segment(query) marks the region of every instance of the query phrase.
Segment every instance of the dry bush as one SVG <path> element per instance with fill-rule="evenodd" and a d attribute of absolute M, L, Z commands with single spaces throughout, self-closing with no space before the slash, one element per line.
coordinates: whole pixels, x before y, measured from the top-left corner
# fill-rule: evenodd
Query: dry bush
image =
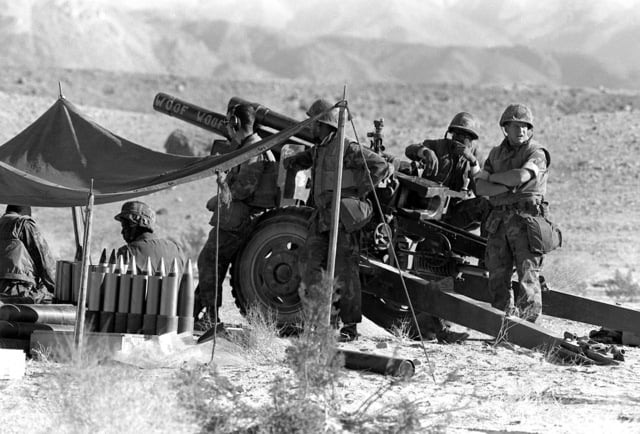
<path fill-rule="evenodd" d="M 286 344 L 284 340 L 279 338 L 281 331 L 277 324 L 273 313 L 257 307 L 247 309 L 245 317 L 247 324 L 243 326 L 243 333 L 238 335 L 230 334 L 228 339 L 238 344 L 250 355 L 255 363 L 262 364 L 271 364 L 275 362 L 283 360 L 285 353 L 285 348 Z"/>
<path fill-rule="evenodd" d="M 620 300 L 631 301 L 637 300 L 640 296 L 640 284 L 634 280 L 630 269 L 626 274 L 617 269 L 613 278 L 605 281 L 605 294 L 610 297 Z"/>

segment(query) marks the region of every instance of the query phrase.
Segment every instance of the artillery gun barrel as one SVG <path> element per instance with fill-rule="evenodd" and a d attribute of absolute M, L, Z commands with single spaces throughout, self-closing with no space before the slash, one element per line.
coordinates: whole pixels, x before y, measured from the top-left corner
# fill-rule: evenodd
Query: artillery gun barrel
<path fill-rule="evenodd" d="M 155 110 L 184 121 L 229 139 L 226 127 L 226 115 L 203 108 L 165 93 L 156 93 L 153 104 Z M 296 124 L 296 120 L 275 112 L 259 104 L 249 102 L 234 96 L 229 102 L 230 106 L 237 104 L 250 104 L 256 109 L 256 121 L 258 134 L 263 138 L 272 135 L 281 130 Z M 307 146 L 312 146 L 313 142 L 311 131 L 305 130 L 289 138 L 287 143 Z"/>
<path fill-rule="evenodd" d="M 164 93 L 157 93 L 153 102 L 153 108 L 157 111 L 179 119 L 227 138 L 229 138 L 226 127 L 226 116 L 222 114 L 206 109 Z"/>

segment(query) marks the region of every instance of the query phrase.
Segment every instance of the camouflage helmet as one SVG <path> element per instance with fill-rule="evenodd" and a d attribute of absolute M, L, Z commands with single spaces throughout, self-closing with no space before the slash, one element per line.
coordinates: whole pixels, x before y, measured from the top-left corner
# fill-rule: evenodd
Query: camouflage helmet
<path fill-rule="evenodd" d="M 470 113 L 464 112 L 460 112 L 455 115 L 451 121 L 448 128 L 447 132 L 453 133 L 458 131 L 470 135 L 475 141 L 479 137 L 476 131 L 477 125 L 474 117 Z"/>
<path fill-rule="evenodd" d="M 139 201 L 131 201 L 123 203 L 121 212 L 114 217 L 117 221 L 130 223 L 153 231 L 153 227 L 156 219 L 155 213 L 146 203 Z"/>
<path fill-rule="evenodd" d="M 500 119 L 500 126 L 503 127 L 509 122 L 513 122 L 513 121 L 525 123 L 532 129 L 534 127 L 532 111 L 526 106 L 521 104 L 510 104 L 505 110 Z"/>
<path fill-rule="evenodd" d="M 307 116 L 312 117 L 324 112 L 327 112 L 318 118 L 317 121 L 325 124 L 337 129 L 338 127 L 338 121 L 335 108 L 328 112 L 325 111 L 332 109 L 334 105 L 324 99 L 318 99 L 313 102 L 306 112 Z"/>

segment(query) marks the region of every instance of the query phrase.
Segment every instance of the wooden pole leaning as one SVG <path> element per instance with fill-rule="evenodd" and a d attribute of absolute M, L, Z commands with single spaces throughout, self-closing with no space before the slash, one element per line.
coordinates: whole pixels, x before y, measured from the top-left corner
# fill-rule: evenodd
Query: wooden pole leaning
<path fill-rule="evenodd" d="M 334 193 L 332 199 L 330 237 L 327 262 L 327 273 L 331 283 L 331 292 L 328 299 L 328 305 L 322 322 L 325 326 L 330 327 L 331 317 L 331 312 L 334 288 L 335 268 L 335 264 L 337 249 L 337 242 L 339 230 L 339 221 L 341 194 L 342 178 L 342 174 L 344 162 L 345 143 L 345 106 L 344 101 L 346 101 L 346 84 L 343 90 L 343 96 L 339 111 L 338 126 L 338 146 L 339 148 Z"/>
<path fill-rule="evenodd" d="M 76 351 L 76 355 L 79 360 L 82 355 L 82 346 L 84 334 L 87 289 L 90 261 L 90 245 L 92 225 L 94 200 L 93 179 L 92 179 L 89 194 L 84 228 L 83 251 L 80 288 L 79 290 L 77 306 L 76 319 L 74 331 L 74 346 Z"/>

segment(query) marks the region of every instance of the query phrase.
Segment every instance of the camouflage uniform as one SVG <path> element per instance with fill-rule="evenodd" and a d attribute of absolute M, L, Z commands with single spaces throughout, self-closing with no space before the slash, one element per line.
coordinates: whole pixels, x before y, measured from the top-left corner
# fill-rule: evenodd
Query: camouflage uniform
<path fill-rule="evenodd" d="M 154 233 L 146 232 L 141 234 L 134 240 L 118 249 L 117 255 L 122 255 L 128 264 L 131 257 L 135 257 L 138 269 L 138 273 L 142 271 L 142 267 L 146 264 L 147 258 L 150 258 L 152 264 L 155 268 L 159 264 L 161 259 L 164 259 L 165 264 L 168 268 L 172 263 L 174 258 L 178 260 L 179 269 L 183 271 L 184 263 L 184 253 L 181 247 L 175 242 L 171 240 L 159 238 Z"/>
<path fill-rule="evenodd" d="M 174 258 L 178 260 L 181 270 L 184 265 L 185 256 L 181 247 L 174 241 L 157 237 L 153 232 L 155 227 L 156 214 L 146 203 L 139 201 L 129 201 L 124 203 L 120 212 L 113 218 L 122 224 L 122 234 L 127 244 L 117 249 L 117 255 L 124 257 L 126 263 L 131 263 L 131 257 L 135 257 L 138 273 L 142 272 L 149 258 L 153 267 L 158 267 L 160 260 L 164 258 L 165 266 L 169 267 L 172 263 Z"/>
<path fill-rule="evenodd" d="M 419 151 L 423 148 L 427 148 L 433 151 L 438 161 L 438 170 L 433 176 L 423 171 L 423 178 L 439 183 L 455 191 L 461 191 L 467 189 L 475 192 L 475 182 L 471 174 L 471 163 L 463 157 L 454 154 L 455 142 L 449 138 L 426 140 L 419 144 L 409 145 L 405 151 L 406 157 L 413 161 L 420 161 Z M 471 197 L 464 200 L 452 200 L 447 213 L 443 220 L 448 223 L 461 228 L 467 229 L 483 221 L 489 210 L 489 205 L 485 197 Z M 475 158 L 480 161 L 477 146 L 473 145 L 472 152 Z"/>
<path fill-rule="evenodd" d="M 343 161 L 340 220 L 335 265 L 335 275 L 338 280 L 339 307 L 339 315 L 345 325 L 362 322 L 361 291 L 359 275 L 359 230 L 371 217 L 371 204 L 364 198 L 372 190 L 366 175 L 365 164 L 369 170 L 374 186 L 389 174 L 389 168 L 385 160 L 377 154 L 345 139 L 345 151 Z M 299 270 L 302 280 L 302 288 L 308 288 L 322 280 L 322 271 L 327 269 L 327 261 L 331 223 L 331 212 L 337 155 L 339 148 L 339 137 L 335 132 L 325 137 L 320 144 L 308 150 L 290 157 L 286 164 L 298 170 L 312 169 L 311 177 L 313 182 L 312 192 L 314 204 L 316 208 L 310 222 L 308 236 L 299 257 Z"/>
<path fill-rule="evenodd" d="M 55 285 L 55 261 L 45 240 L 32 217 L 14 212 L 9 212 L 0 218 L 0 293 L 4 296 L 22 297 L 34 303 L 45 303 L 51 301 Z"/>
<path fill-rule="evenodd" d="M 533 140 L 517 147 L 512 146 L 506 138 L 500 145 L 492 149 L 485 163 L 484 170 L 490 174 L 505 172 L 514 169 L 527 169 L 535 175 L 529 181 L 506 192 L 490 197 L 492 208 L 486 222 L 488 237 L 485 259 L 490 276 L 488 285 L 493 297 L 493 306 L 507 312 L 515 312 L 518 305 L 527 319 L 534 321 L 541 312 L 542 304 L 539 274 L 543 261 L 543 253 L 532 251 L 529 242 L 527 217 L 545 215 L 546 207 L 545 198 L 549 159 L 548 152 Z M 519 281 L 519 300 L 515 300 L 514 291 L 511 285 L 514 263 Z"/>
<path fill-rule="evenodd" d="M 209 223 L 213 228 L 210 232 L 208 238 L 199 255 L 197 263 L 199 278 L 198 291 L 200 303 L 206 307 L 221 307 L 223 282 L 232 261 L 234 257 L 249 236 L 256 222 L 258 216 L 266 209 L 275 205 L 275 199 L 271 197 L 262 197 L 261 179 L 269 164 L 269 159 L 263 154 L 247 161 L 230 170 L 225 180 L 231 200 L 227 205 L 221 199 L 218 231 L 216 227 L 218 218 L 216 214 L 218 197 L 214 197 L 208 201 L 207 208 L 214 213 Z M 244 139 L 240 147 L 257 142 L 261 139 L 256 133 Z M 218 246 L 217 271 L 215 267 L 216 258 L 216 245 Z M 215 296 L 216 275 L 218 288 L 217 300 Z M 225 192 L 221 192 L 220 196 L 224 196 Z"/>

